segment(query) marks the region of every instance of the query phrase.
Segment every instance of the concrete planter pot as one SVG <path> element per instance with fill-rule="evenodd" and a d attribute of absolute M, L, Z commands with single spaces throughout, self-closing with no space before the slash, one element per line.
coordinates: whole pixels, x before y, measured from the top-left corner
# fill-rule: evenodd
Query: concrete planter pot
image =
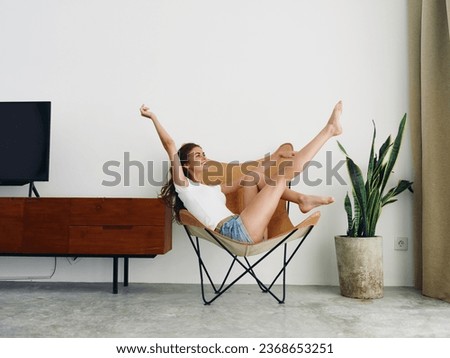
<path fill-rule="evenodd" d="M 335 236 L 335 244 L 337 259 L 341 295 L 348 297 L 362 299 L 367 299 L 382 298 L 384 294 L 383 263 L 383 252 L 382 237 L 366 237 L 362 238 L 342 236 Z"/>

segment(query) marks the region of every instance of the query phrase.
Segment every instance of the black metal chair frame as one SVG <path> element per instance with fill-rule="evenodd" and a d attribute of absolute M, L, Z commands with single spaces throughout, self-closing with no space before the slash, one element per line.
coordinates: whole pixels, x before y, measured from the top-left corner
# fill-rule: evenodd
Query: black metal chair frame
<path fill-rule="evenodd" d="M 287 240 L 299 229 L 294 229 L 288 234 L 279 243 L 263 254 L 263 256 L 251 264 L 246 256 L 242 256 L 245 261 L 240 260 L 238 255 L 231 252 L 217 237 L 214 231 L 209 229 L 205 229 L 218 245 L 224 249 L 231 257 L 232 261 L 224 278 L 221 284 L 217 287 L 207 269 L 201 255 L 200 242 L 198 237 L 191 234 L 187 225 L 183 225 L 198 258 L 201 286 L 202 297 L 205 305 L 209 305 L 232 287 L 236 283 L 247 274 L 251 275 L 256 281 L 262 292 L 270 294 L 279 304 L 284 304 L 286 296 L 286 268 L 309 234 L 314 226 L 309 227 L 304 236 L 300 238 L 298 243 L 295 247 L 294 251 L 288 256 Z M 284 251 L 282 267 L 280 271 L 275 276 L 272 282 L 267 286 L 259 279 L 253 269 L 267 257 L 284 244 Z M 231 282 L 227 283 L 228 278 L 233 268 L 236 263 L 240 265 L 245 271 Z M 274 285 L 282 274 L 282 294 L 281 298 L 272 291 Z M 207 298 L 205 291 L 205 283 L 204 274 L 205 274 L 214 292 L 213 298 Z"/>

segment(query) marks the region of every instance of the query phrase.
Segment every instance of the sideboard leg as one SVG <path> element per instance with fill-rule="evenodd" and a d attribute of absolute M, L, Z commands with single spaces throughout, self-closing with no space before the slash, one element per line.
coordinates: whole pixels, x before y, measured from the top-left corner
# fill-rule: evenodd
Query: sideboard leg
<path fill-rule="evenodd" d="M 128 286 L 129 280 L 129 257 L 124 257 L 124 285 L 125 287 Z"/>
<path fill-rule="evenodd" d="M 118 292 L 118 257 L 113 257 L 113 294 L 117 294 Z"/>

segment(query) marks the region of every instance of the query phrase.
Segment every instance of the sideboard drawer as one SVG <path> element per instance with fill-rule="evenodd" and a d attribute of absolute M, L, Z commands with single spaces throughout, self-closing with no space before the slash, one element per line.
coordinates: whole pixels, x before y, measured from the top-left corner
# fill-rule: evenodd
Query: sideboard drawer
<path fill-rule="evenodd" d="M 143 226 L 121 225 L 109 225 L 105 226 L 69 226 L 69 253 L 83 254 L 108 255 L 138 255 L 161 254 L 168 251 L 164 238 L 164 226 Z"/>
<path fill-rule="evenodd" d="M 157 198 L 152 200 L 137 198 L 72 198 L 70 212 L 70 225 L 130 225 L 151 226 L 160 225 L 164 225 L 166 208 L 163 202 Z"/>
<path fill-rule="evenodd" d="M 26 253 L 51 254 L 62 254 L 67 252 L 68 237 L 67 233 L 68 217 L 68 209 L 70 205 L 70 199 L 58 198 L 46 198 L 44 201 L 39 198 L 28 198 L 25 203 L 23 221 L 23 239 L 21 248 L 21 252 Z"/>
<path fill-rule="evenodd" d="M 22 244 L 23 230 L 23 212 L 24 204 L 23 200 L 19 200 L 14 198 L 0 200 L 0 249 L 2 253 L 14 253 L 19 252 Z"/>

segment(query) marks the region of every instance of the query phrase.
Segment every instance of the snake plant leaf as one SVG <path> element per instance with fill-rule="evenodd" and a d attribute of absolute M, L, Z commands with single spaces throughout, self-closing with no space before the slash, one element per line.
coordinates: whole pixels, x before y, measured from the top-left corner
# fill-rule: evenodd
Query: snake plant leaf
<path fill-rule="evenodd" d="M 394 194 L 395 196 L 401 193 L 402 192 L 407 189 L 411 189 L 412 191 L 412 184 L 414 183 L 406 180 L 400 180 L 396 187 L 395 186 Z"/>
<path fill-rule="evenodd" d="M 388 137 L 382 145 L 379 150 L 379 162 L 380 166 L 382 164 L 384 159 L 388 153 L 390 148 L 392 145 L 392 140 L 390 134 Z"/>
<path fill-rule="evenodd" d="M 402 119 L 399 126 L 397 135 L 394 141 L 387 165 L 381 188 L 381 192 L 383 192 L 393 168 L 397 159 L 401 144 L 404 130 L 407 116 L 406 112 Z"/>
<path fill-rule="evenodd" d="M 395 187 L 391 188 L 384 196 L 383 194 L 382 201 L 386 201 L 395 196 L 394 194 L 395 190 Z"/>
<path fill-rule="evenodd" d="M 393 203 L 399 200 L 397 199 L 390 199 L 390 200 L 384 203 L 383 206 Z"/>
<path fill-rule="evenodd" d="M 367 229 L 366 236 L 374 236 L 375 227 L 379 217 L 381 209 L 379 187 L 373 187 L 370 191 L 368 196 L 367 219 Z"/>
<path fill-rule="evenodd" d="M 370 222 L 372 214 L 371 216 L 371 214 L 376 206 L 380 201 L 380 193 L 377 187 L 373 187 L 369 193 L 368 200 L 368 219 Z"/>
<path fill-rule="evenodd" d="M 373 133 L 371 148 L 368 167 L 367 176 L 366 191 L 370 190 L 371 184 L 373 179 L 372 177 L 375 165 L 376 157 L 374 148 L 376 135 L 376 126 L 374 121 L 372 121 L 374 126 Z"/>
<path fill-rule="evenodd" d="M 367 218 L 366 214 L 367 210 L 367 198 L 366 191 L 362 174 L 361 170 L 355 163 L 351 158 L 347 157 L 347 168 L 350 175 L 350 179 L 352 183 L 353 191 L 353 198 L 355 210 L 355 233 L 359 236 L 366 231 L 367 223 Z"/>
<path fill-rule="evenodd" d="M 342 152 L 344 153 L 347 158 L 348 156 L 348 155 L 346 151 L 342 145 L 338 140 L 337 143 Z"/>
<path fill-rule="evenodd" d="M 377 162 L 376 163 L 373 176 L 375 176 L 383 178 L 385 171 L 386 165 L 385 159 L 389 152 L 390 148 L 392 145 L 391 140 L 391 136 L 388 136 L 388 137 L 382 145 L 379 150 L 379 157 Z"/>
<path fill-rule="evenodd" d="M 380 201 L 376 201 L 373 206 L 368 227 L 366 234 L 367 237 L 371 237 L 375 236 L 376 228 L 381 213 L 382 207 L 380 204 Z"/>
<path fill-rule="evenodd" d="M 365 230 L 366 224 L 366 215 L 367 199 L 364 182 L 361 170 L 354 162 L 351 158 L 347 157 L 347 167 L 350 174 L 350 177 L 354 191 L 355 195 L 355 199 L 358 203 L 359 207 L 361 211 L 361 218 L 362 220 L 360 229 Z"/>
<path fill-rule="evenodd" d="M 382 206 L 384 206 L 390 203 L 392 198 L 398 195 L 407 189 L 413 190 L 412 189 L 412 182 L 405 180 L 400 180 L 397 185 L 397 186 L 390 189 L 381 199 Z"/>
<path fill-rule="evenodd" d="M 354 213 L 353 226 L 353 232 L 352 236 L 356 237 L 357 236 L 361 236 L 360 233 L 362 230 L 363 225 L 361 223 L 361 209 L 357 199 L 356 196 L 355 192 L 353 190 Z"/>
<path fill-rule="evenodd" d="M 352 207 L 351 202 L 348 193 L 348 191 L 345 198 L 345 208 L 347 215 L 347 219 L 348 227 L 347 236 L 353 236 L 353 234 L 352 229 L 354 225 L 353 222 L 353 218 Z"/>

